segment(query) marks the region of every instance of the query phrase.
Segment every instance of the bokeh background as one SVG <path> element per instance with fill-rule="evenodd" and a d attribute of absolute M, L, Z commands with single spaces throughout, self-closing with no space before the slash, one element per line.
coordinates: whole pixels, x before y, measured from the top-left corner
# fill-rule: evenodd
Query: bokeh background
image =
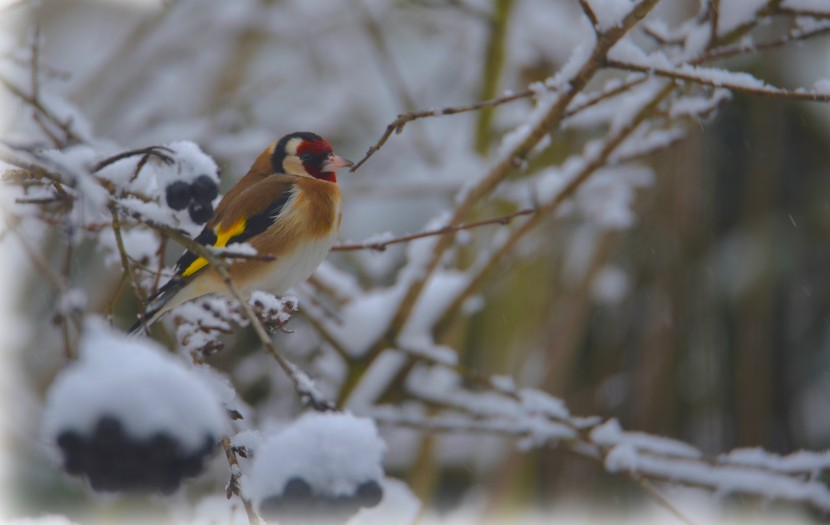
<path fill-rule="evenodd" d="M 563 398 L 574 413 L 619 418 L 624 427 L 682 439 L 714 455 L 736 447 L 759 446 L 779 453 L 830 447 L 830 123 L 828 106 L 737 95 L 714 116 L 689 127 L 685 140 L 647 159 L 656 176 L 633 194 L 629 226 L 608 228 L 576 217 L 552 220 L 524 241 L 514 259 L 484 288 L 482 308 L 447 327 L 444 336 L 468 366 L 489 374 L 507 375 Z M 313 130 L 327 137 L 341 155 L 357 160 L 396 114 L 411 110 L 471 103 L 523 88 L 560 68 L 584 33 L 577 2 L 541 0 L 343 0 L 136 1 L 43 0 L 35 7 L 24 1 L 3 11 L 3 50 L 10 57 L 39 31 L 45 85 L 76 106 L 78 125 L 125 149 L 185 139 L 197 142 L 223 166 L 223 189 L 229 187 L 267 144 L 291 130 Z M 390 430 L 389 473 L 406 481 L 425 504 L 446 513 L 471 505 L 497 512 L 601 500 L 593 512 L 620 516 L 646 499 L 639 489 L 602 471 L 601 466 L 554 448 L 518 453 L 506 439 L 483 436 L 423 436 L 414 431 Z M 524 119 L 532 103 L 520 100 L 491 110 L 410 123 L 357 173 L 340 175 L 345 201 L 342 240 L 361 240 L 387 231 L 397 235 L 418 231 L 437 213 L 452 206 L 455 192 L 493 161 L 501 136 Z M 60 337 L 50 324 L 55 297 L 23 254 L 5 247 L 8 310 L 4 348 L 16 364 L 6 400 L 12 468 L 7 492 L 13 515 L 48 511 L 80 516 L 92 499 L 77 483 L 58 473 L 36 440 L 40 399 L 61 364 Z M 830 76 L 830 39 L 824 37 L 799 45 L 725 63 L 781 86 L 796 88 Z M 253 405 L 293 411 L 273 399 L 286 389 L 243 333 L 213 364 L 233 377 L 243 398 Z M 403 247 L 380 252 L 340 252 L 328 259 L 365 285 L 390 283 L 403 261 Z M 73 252 L 73 277 L 87 291 L 91 310 L 105 308 L 120 276 L 118 268 L 104 268 L 93 248 Z M 553 131 L 551 143 L 528 171 L 563 161 L 587 136 L 584 128 Z M 280 336 L 279 344 L 302 362 L 321 341 L 300 317 L 293 334 Z M 38 132 L 21 124 L 30 110 L 8 93 L 1 93 L 8 140 Z M 62 232 L 43 232 L 36 241 L 48 260 L 60 265 Z M 697 2 L 665 2 L 656 11 L 667 20 L 679 20 L 698 9 Z M 125 293 L 115 314 L 122 327 L 134 312 L 134 299 Z M 476 212 L 481 219 L 509 211 L 496 198 Z M 764 513 L 763 502 L 746 501 L 750 512 Z M 473 259 L 478 245 L 474 241 L 465 256 Z"/>

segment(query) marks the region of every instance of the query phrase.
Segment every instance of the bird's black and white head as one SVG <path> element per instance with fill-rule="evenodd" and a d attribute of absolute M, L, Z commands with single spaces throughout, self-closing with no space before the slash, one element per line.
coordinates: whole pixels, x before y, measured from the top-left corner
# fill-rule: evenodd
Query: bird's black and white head
<path fill-rule="evenodd" d="M 282 137 L 275 145 L 272 156 L 272 165 L 275 172 L 310 177 L 331 182 L 336 182 L 335 172 L 339 169 L 350 167 L 353 163 L 336 155 L 330 143 L 318 135 L 310 132 L 295 132 Z"/>

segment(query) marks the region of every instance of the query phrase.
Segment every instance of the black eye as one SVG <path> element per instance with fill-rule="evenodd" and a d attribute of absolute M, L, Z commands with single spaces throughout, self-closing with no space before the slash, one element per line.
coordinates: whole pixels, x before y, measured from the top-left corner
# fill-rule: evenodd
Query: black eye
<path fill-rule="evenodd" d="M 313 157 L 311 153 L 306 152 L 301 154 L 300 157 L 303 161 L 310 161 Z"/>

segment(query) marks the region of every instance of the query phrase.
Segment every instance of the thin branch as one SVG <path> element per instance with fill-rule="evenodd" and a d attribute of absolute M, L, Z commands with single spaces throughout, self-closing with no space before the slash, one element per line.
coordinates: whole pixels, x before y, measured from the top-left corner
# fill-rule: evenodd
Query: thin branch
<path fill-rule="evenodd" d="M 148 147 L 131 150 L 109 157 L 99 162 L 93 167 L 92 172 L 95 173 L 112 164 L 121 160 L 135 156 L 144 155 L 145 157 L 154 156 L 170 166 L 176 161 L 170 156 L 176 152 L 169 147 L 153 145 Z M 142 168 L 147 159 L 142 159 L 141 165 L 137 167 L 137 172 Z"/>
<path fill-rule="evenodd" d="M 116 246 L 119 253 L 123 273 L 129 280 L 136 295 L 140 300 L 141 305 L 146 297 L 146 296 L 136 280 L 130 267 L 129 258 L 124 244 L 120 221 L 119 217 L 119 213 L 115 205 L 111 204 L 109 208 L 112 216 L 112 227 L 116 242 Z"/>
<path fill-rule="evenodd" d="M 483 226 L 496 224 L 503 225 L 509 224 L 515 218 L 521 216 L 530 215 L 536 210 L 528 208 L 514 213 L 490 219 L 457 225 L 448 226 L 420 233 L 403 236 L 388 240 L 354 244 L 343 244 L 333 247 L 331 251 L 352 251 L 368 249 L 379 251 L 385 251 L 388 246 L 437 235 L 442 235 L 464 230 L 476 228 Z"/>
<path fill-rule="evenodd" d="M 599 25 L 597 17 L 588 1 L 589 0 L 579 0 L 580 7 L 588 19 L 591 25 L 595 32 L 599 31 L 598 27 Z"/>
<path fill-rule="evenodd" d="M 686 525 L 696 525 L 686 516 L 674 505 L 648 480 L 639 475 L 633 473 L 629 473 L 629 478 L 638 485 L 645 492 L 669 512 Z"/>
<path fill-rule="evenodd" d="M 791 91 L 772 86 L 764 87 L 756 87 L 718 78 L 709 78 L 697 74 L 693 71 L 688 71 L 680 69 L 672 69 L 657 67 L 650 65 L 637 64 L 610 59 L 605 62 L 608 67 L 651 74 L 662 77 L 691 82 L 707 86 L 724 88 L 736 92 L 746 93 L 758 96 L 779 98 L 798 101 L 830 102 L 830 93 L 819 93 L 803 91 Z"/>
<path fill-rule="evenodd" d="M 712 49 L 708 51 L 699 57 L 689 62 L 691 64 L 701 64 L 712 61 L 735 56 L 760 52 L 785 46 L 785 45 L 795 41 L 802 41 L 814 37 L 824 35 L 830 32 L 830 21 L 816 26 L 808 30 L 797 29 L 778 39 L 763 43 L 741 45 L 725 46 Z"/>
<path fill-rule="evenodd" d="M 349 170 L 353 172 L 360 168 L 368 159 L 383 147 L 392 134 L 400 134 L 407 123 L 423 118 L 450 115 L 479 110 L 488 107 L 492 107 L 521 99 L 530 97 L 534 95 L 534 91 L 529 88 L 519 92 L 507 94 L 497 98 L 467 105 L 453 106 L 437 109 L 410 112 L 398 115 L 386 128 L 384 132 L 375 144 L 368 149 L 366 154 Z"/>
<path fill-rule="evenodd" d="M 229 438 L 223 438 L 221 442 L 231 471 L 231 475 L 226 488 L 226 496 L 228 500 L 234 495 L 238 497 L 242 503 L 247 515 L 249 524 L 252 525 L 259 525 L 260 521 L 258 516 L 254 509 L 250 500 L 246 498 L 241 494 L 240 479 L 242 474 L 238 460 L 236 450 L 233 446 Z"/>
<path fill-rule="evenodd" d="M 35 109 L 41 115 L 60 129 L 65 135 L 68 142 L 83 142 L 83 139 L 72 130 L 72 120 L 63 121 L 42 104 L 40 100 L 29 95 L 5 78 L 0 75 L 0 83 L 14 95 Z"/>

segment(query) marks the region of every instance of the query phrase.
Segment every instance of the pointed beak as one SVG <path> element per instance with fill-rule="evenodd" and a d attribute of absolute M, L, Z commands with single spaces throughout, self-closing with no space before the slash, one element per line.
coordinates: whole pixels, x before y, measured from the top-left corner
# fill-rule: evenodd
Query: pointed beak
<path fill-rule="evenodd" d="M 339 169 L 350 167 L 354 165 L 354 163 L 339 156 L 331 154 L 327 159 L 326 162 L 322 167 L 322 172 L 335 172 Z"/>

